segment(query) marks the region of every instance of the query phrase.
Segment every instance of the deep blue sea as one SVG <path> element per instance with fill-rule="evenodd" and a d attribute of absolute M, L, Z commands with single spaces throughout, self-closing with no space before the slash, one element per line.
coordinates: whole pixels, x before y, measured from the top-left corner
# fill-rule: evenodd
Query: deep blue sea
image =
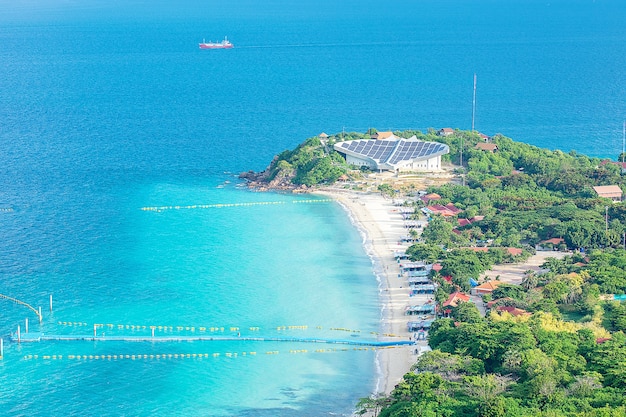
<path fill-rule="evenodd" d="M 0 333 L 4 340 L 4 358 L 0 363 L 0 414 L 16 416 L 301 416 L 350 415 L 356 402 L 376 389 L 375 351 L 327 351 L 338 346 L 288 342 L 244 341 L 245 337 L 364 338 L 381 329 L 377 278 L 359 233 L 339 205 L 313 197 L 250 192 L 241 186 L 237 173 L 265 168 L 275 154 L 323 132 L 471 127 L 474 73 L 477 77 L 475 129 L 490 135 L 497 133 L 538 146 L 616 159 L 622 148 L 622 124 L 626 116 L 626 8 L 621 0 L 454 0 L 270 1 L 0 0 L 0 292 L 43 309 L 43 323 L 26 307 L 0 299 Z M 157 335 L 231 335 L 232 341 L 154 343 L 66 341 L 15 344 L 8 337 L 29 318 L 30 333 L 92 335 L 94 323 L 100 335 L 150 336 L 153 325 Z M 198 42 L 226 37 L 236 45 L 232 50 L 198 50 Z M 144 207 L 197 207 L 145 211 Z"/>

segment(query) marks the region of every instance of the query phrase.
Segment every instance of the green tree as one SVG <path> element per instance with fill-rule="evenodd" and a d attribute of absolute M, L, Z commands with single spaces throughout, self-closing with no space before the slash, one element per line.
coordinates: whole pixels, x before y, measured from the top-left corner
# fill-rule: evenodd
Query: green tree
<path fill-rule="evenodd" d="M 493 299 L 507 298 L 511 298 L 515 300 L 522 300 L 526 297 L 526 293 L 522 287 L 517 285 L 511 284 L 504 284 L 500 284 L 497 288 L 493 290 L 492 295 Z"/>
<path fill-rule="evenodd" d="M 476 252 L 471 250 L 463 249 L 457 249 L 447 253 L 445 258 L 442 262 L 442 268 L 441 273 L 444 275 L 450 275 L 454 278 L 462 279 L 462 285 L 467 291 L 468 281 L 470 277 L 476 279 L 490 266 L 489 264 L 485 265 Z"/>
<path fill-rule="evenodd" d="M 506 404 L 506 400 L 499 396 L 495 396 L 479 404 L 478 413 L 478 417 L 498 417 L 511 416 L 507 409 Z"/>
<path fill-rule="evenodd" d="M 419 373 L 426 372 L 432 372 L 437 374 L 448 380 L 457 380 L 460 375 L 480 375 L 484 374 L 484 366 L 481 361 L 471 357 L 448 353 L 436 349 L 425 353 L 419 357 L 418 361 L 410 369 Z"/>
<path fill-rule="evenodd" d="M 458 328 L 454 325 L 454 321 L 448 318 L 436 320 L 431 326 L 428 335 L 429 344 L 432 349 L 438 349 L 444 352 L 454 353 L 456 349 L 456 340 L 458 336 Z"/>
<path fill-rule="evenodd" d="M 378 190 L 383 196 L 388 197 L 393 197 L 397 194 L 396 192 L 391 185 L 387 184 L 380 184 L 377 188 L 379 189 Z"/>
<path fill-rule="evenodd" d="M 539 283 L 539 276 L 535 273 L 537 272 L 530 270 L 528 270 L 524 272 L 524 277 L 521 283 L 522 288 L 523 288 L 528 291 L 536 287 Z"/>
<path fill-rule="evenodd" d="M 373 413 L 374 416 L 378 416 L 380 412 L 383 408 L 389 401 L 388 397 L 383 393 L 379 393 L 368 397 L 361 398 L 357 403 L 355 412 L 359 415 L 364 415 L 368 413 Z"/>
<path fill-rule="evenodd" d="M 613 331 L 619 331 L 626 332 L 626 305 L 616 301 L 612 301 L 604 304 L 604 308 L 607 327 Z"/>
<path fill-rule="evenodd" d="M 475 304 L 470 302 L 460 303 L 457 307 L 453 307 L 451 315 L 459 322 L 472 323 L 479 323 L 484 322 L 484 320 Z"/>
<path fill-rule="evenodd" d="M 422 233 L 422 237 L 427 244 L 447 246 L 451 243 L 451 235 L 453 227 L 452 224 L 448 223 L 442 216 L 434 216 L 429 222 L 427 226 Z"/>
<path fill-rule="evenodd" d="M 440 390 L 445 389 L 445 382 L 440 375 L 430 372 L 423 372 L 418 374 L 410 373 L 405 374 L 402 381 L 395 388 L 391 395 L 393 398 L 399 401 L 407 401 L 419 399 L 421 401 L 433 400 L 437 397 Z"/>
<path fill-rule="evenodd" d="M 510 379 L 492 374 L 485 375 L 463 377 L 463 379 L 465 390 L 469 396 L 474 397 L 483 402 L 493 398 L 505 391 L 507 386 L 511 383 Z"/>
<path fill-rule="evenodd" d="M 423 261 L 427 263 L 433 263 L 439 260 L 443 257 L 444 253 L 440 246 L 432 244 L 417 243 L 410 246 L 406 251 L 407 255 L 414 261 Z"/>

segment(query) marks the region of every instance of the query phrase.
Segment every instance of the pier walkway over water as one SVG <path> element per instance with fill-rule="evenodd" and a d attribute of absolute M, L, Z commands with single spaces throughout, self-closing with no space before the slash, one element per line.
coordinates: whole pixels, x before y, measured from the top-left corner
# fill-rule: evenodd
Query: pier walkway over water
<path fill-rule="evenodd" d="M 56 326 L 51 323 L 42 324 L 40 319 L 39 331 L 29 332 L 27 318 L 25 331 L 21 333 L 21 326 L 17 325 L 17 331 L 10 334 L 10 341 L 17 343 L 39 343 L 59 346 L 59 343 L 78 346 L 85 343 L 91 344 L 107 342 L 119 348 L 119 343 L 137 344 L 152 349 L 157 345 L 168 346 L 168 342 L 174 345 L 181 342 L 196 342 L 201 345 L 216 345 L 220 342 L 287 343 L 334 345 L 338 347 L 316 348 L 314 352 L 338 352 L 356 350 L 373 350 L 413 345 L 414 341 L 404 339 L 394 334 L 369 331 L 369 337 L 361 338 L 363 331 L 339 327 L 324 328 L 318 325 L 313 328 L 306 325 L 288 325 L 272 327 L 264 329 L 255 326 L 244 329 L 233 326 L 188 326 L 90 323 L 83 321 L 57 321 Z M 158 355 L 143 353 L 132 355 L 127 353 L 100 355 L 26 354 L 23 359 L 113 359 L 140 358 L 147 359 L 219 357 L 230 357 L 256 355 L 257 351 L 248 352 L 174 353 L 169 352 Z M 327 331 L 351 333 L 349 338 L 333 337 Z M 290 348 L 289 353 L 308 353 L 310 349 L 302 348 Z M 326 332 L 309 336 L 301 333 L 310 330 Z M 273 355 L 280 353 L 274 347 L 264 353 Z M 60 327 L 73 327 L 75 331 L 63 332 Z M 0 358 L 3 357 L 2 339 L 0 337 Z M 282 333 L 291 331 L 300 333 L 289 336 Z M 93 326 L 93 334 L 85 331 Z M 52 311 L 52 296 L 50 296 L 50 311 Z M 17 301 L 11 297 L 4 297 L 10 300 Z M 29 306 L 31 310 L 36 311 L 33 307 Z M 166 351 L 172 350 L 167 346 Z"/>
<path fill-rule="evenodd" d="M 380 347 L 390 347 L 414 344 L 408 340 L 379 340 L 336 339 L 318 338 L 286 337 L 250 337 L 228 336 L 190 335 L 138 336 L 128 336 L 124 335 L 116 336 L 70 335 L 49 335 L 33 332 L 20 335 L 20 342 L 40 342 L 63 341 L 79 341 L 102 342 L 106 341 L 129 342 L 176 342 L 187 341 L 191 342 L 196 341 L 204 342 L 215 341 L 246 341 L 269 342 L 290 342 L 313 343 L 340 344 L 357 346 Z M 13 335 L 12 340 L 17 342 L 17 336 Z"/>

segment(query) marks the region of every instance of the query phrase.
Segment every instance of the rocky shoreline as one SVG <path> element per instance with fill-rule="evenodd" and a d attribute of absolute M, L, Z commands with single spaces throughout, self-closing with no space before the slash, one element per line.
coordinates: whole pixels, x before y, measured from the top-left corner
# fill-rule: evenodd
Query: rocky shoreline
<path fill-rule="evenodd" d="M 291 181 L 292 177 L 282 176 L 277 176 L 273 179 L 269 181 L 269 168 L 260 172 L 249 171 L 241 173 L 238 177 L 244 180 L 249 188 L 258 191 L 267 191 L 286 192 L 301 193 L 312 192 L 311 188 L 304 185 L 294 185 Z"/>

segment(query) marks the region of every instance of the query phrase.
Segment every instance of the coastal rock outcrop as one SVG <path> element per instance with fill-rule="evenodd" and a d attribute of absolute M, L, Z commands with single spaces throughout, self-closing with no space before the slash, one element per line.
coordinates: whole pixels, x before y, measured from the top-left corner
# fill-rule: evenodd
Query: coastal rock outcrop
<path fill-rule="evenodd" d="M 308 190 L 305 185 L 300 186 L 293 184 L 294 173 L 288 173 L 283 170 L 275 170 L 275 167 L 278 160 L 278 156 L 275 156 L 270 165 L 265 170 L 257 172 L 251 170 L 240 174 L 239 178 L 245 180 L 249 188 L 259 191 L 279 191 L 302 192 Z"/>

